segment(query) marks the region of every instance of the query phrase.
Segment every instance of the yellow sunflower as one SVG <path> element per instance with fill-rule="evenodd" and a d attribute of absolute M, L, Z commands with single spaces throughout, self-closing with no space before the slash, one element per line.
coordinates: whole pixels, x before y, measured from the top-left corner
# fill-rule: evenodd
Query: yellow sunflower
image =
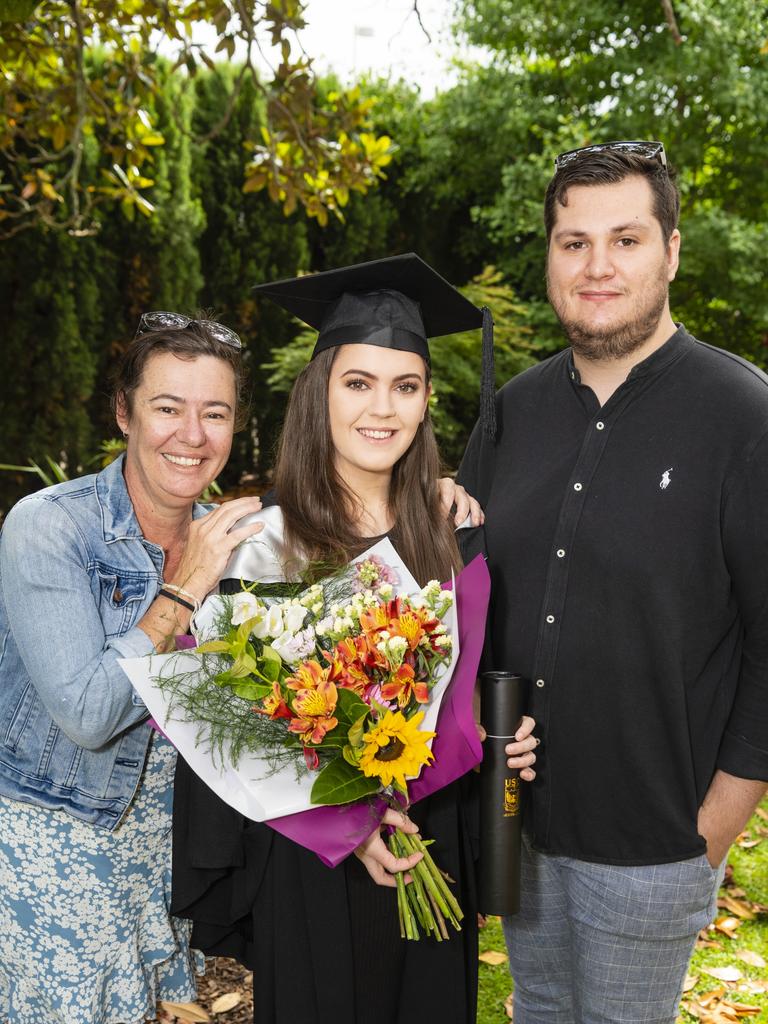
<path fill-rule="evenodd" d="M 383 786 L 394 784 L 402 791 L 406 791 L 406 775 L 417 776 L 423 764 L 427 764 L 434 758 L 426 743 L 437 734 L 429 731 L 420 731 L 418 727 L 424 716 L 422 711 L 408 719 L 400 712 L 388 711 L 383 718 L 363 736 L 364 748 L 358 764 L 366 777 L 379 777 Z"/>

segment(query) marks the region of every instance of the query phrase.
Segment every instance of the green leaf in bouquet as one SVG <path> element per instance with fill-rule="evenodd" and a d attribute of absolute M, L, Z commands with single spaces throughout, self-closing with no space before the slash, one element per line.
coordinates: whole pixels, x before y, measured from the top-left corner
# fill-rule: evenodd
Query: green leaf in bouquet
<path fill-rule="evenodd" d="M 325 735 L 321 747 L 345 747 L 349 741 L 349 732 L 361 718 L 367 718 L 370 711 L 368 706 L 354 691 L 344 688 L 337 688 L 337 702 L 334 714 L 338 721 L 337 726 Z"/>
<path fill-rule="evenodd" d="M 238 653 L 228 673 L 234 678 L 243 678 L 255 674 L 261 675 L 255 656 L 253 649 L 249 643 L 244 650 Z"/>
<path fill-rule="evenodd" d="M 342 757 L 336 757 L 320 771 L 313 785 L 310 796 L 312 803 L 319 805 L 338 805 L 348 803 L 377 792 L 380 788 L 378 779 L 365 777 L 361 772 Z"/>
<path fill-rule="evenodd" d="M 342 750 L 342 756 L 347 763 L 359 769 L 359 763 L 361 751 L 359 748 L 347 743 Z"/>
<path fill-rule="evenodd" d="M 231 644 L 225 640 L 213 640 L 204 643 L 195 648 L 195 653 L 231 653 Z"/>
<path fill-rule="evenodd" d="M 348 732 L 348 736 L 349 742 L 352 747 L 359 748 L 362 746 L 364 733 L 370 717 L 370 710 L 366 704 L 365 712 L 353 723 Z"/>
<path fill-rule="evenodd" d="M 230 683 L 231 689 L 235 695 L 245 700 L 250 701 L 260 700 L 266 696 L 271 692 L 271 685 L 264 683 L 260 683 L 250 680 L 236 681 Z"/>
<path fill-rule="evenodd" d="M 370 711 L 369 705 L 353 690 L 339 687 L 337 693 L 336 716 L 341 724 L 346 724 L 347 730 L 357 723 L 361 717 L 366 717 Z"/>
<path fill-rule="evenodd" d="M 283 663 L 280 655 L 270 645 L 265 645 L 262 651 L 262 656 L 263 660 L 260 673 L 262 677 L 270 682 L 278 681 L 280 674 Z"/>

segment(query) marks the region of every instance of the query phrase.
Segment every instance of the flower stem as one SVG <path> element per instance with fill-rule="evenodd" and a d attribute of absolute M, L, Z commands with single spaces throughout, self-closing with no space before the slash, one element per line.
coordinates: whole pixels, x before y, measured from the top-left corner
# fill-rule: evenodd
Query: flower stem
<path fill-rule="evenodd" d="M 446 877 L 437 867 L 427 850 L 427 846 L 418 834 L 407 834 L 396 828 L 389 838 L 389 848 L 396 857 L 405 858 L 418 851 L 423 854 L 422 860 L 410 870 L 411 882 L 406 887 L 402 872 L 396 874 L 398 897 L 398 911 L 401 924 L 401 936 L 407 938 L 419 938 L 419 926 L 437 941 L 447 940 L 449 935 L 445 920 L 449 920 L 456 930 L 462 930 L 459 922 L 463 916 L 460 906 L 448 887 Z"/>
<path fill-rule="evenodd" d="M 420 835 L 417 833 L 410 837 L 416 850 L 424 854 L 423 862 L 436 882 L 440 891 L 451 909 L 453 915 L 457 920 L 461 920 L 464 915 L 458 902 L 448 886 L 443 874 L 437 867 Z"/>

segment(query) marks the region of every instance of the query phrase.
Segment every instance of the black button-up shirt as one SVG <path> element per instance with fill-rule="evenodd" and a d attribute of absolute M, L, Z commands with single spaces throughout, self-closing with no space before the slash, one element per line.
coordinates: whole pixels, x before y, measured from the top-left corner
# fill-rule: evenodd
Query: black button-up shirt
<path fill-rule="evenodd" d="M 635 368 L 603 407 L 580 380 L 569 349 L 511 380 L 497 395 L 498 439 L 493 447 L 476 427 L 458 477 L 486 508 L 484 542 L 493 582 L 490 628 L 492 666 L 518 672 L 531 680 L 530 710 L 539 723 L 538 776 L 530 791 L 534 844 L 543 851 L 616 864 L 658 863 L 693 857 L 706 849 L 696 827 L 698 810 L 717 767 L 742 778 L 768 780 L 768 377 L 744 360 L 696 341 L 681 327 L 668 342 Z"/>

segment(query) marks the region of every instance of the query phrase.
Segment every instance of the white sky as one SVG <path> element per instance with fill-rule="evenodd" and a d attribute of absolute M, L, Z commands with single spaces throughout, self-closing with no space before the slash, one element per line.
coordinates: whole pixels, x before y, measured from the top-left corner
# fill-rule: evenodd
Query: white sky
<path fill-rule="evenodd" d="M 448 0 L 418 0 L 422 23 L 432 39 L 427 38 L 414 11 L 413 0 L 308 0 L 305 16 L 309 27 L 301 34 L 305 48 L 315 59 L 316 71 L 323 72 L 333 69 L 345 83 L 367 71 L 418 84 L 425 98 L 450 85 L 456 79 L 449 62 L 458 54 L 457 44 L 450 33 L 453 4 Z"/>
<path fill-rule="evenodd" d="M 458 74 L 451 66 L 451 60 L 460 57 L 467 60 L 470 50 L 460 50 L 450 31 L 454 0 L 417 0 L 422 22 L 429 35 L 428 39 L 414 10 L 413 0 L 307 0 L 305 15 L 307 27 L 300 35 L 304 49 L 314 60 L 315 71 L 321 74 L 333 70 L 345 85 L 368 73 L 418 85 L 425 99 L 455 83 Z M 195 41 L 211 44 L 209 52 L 215 60 L 221 56 L 213 53 L 215 36 L 212 26 L 197 24 L 194 33 Z M 476 60 L 480 51 L 473 51 L 472 55 Z"/>

